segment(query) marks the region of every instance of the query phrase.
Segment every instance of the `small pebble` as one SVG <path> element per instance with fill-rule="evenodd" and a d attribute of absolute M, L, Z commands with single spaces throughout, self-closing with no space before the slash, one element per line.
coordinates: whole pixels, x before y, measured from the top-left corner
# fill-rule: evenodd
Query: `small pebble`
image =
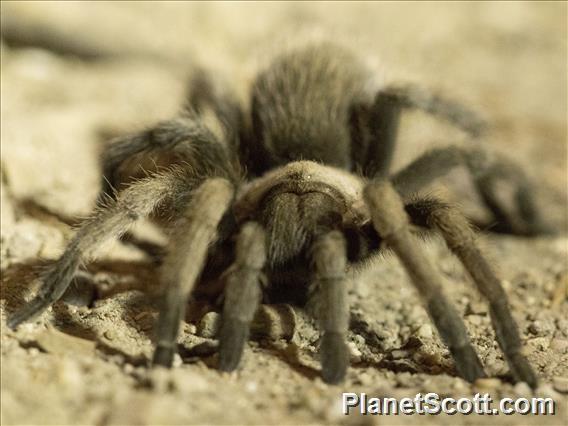
<path fill-rule="evenodd" d="M 435 366 L 439 365 L 441 361 L 441 357 L 436 353 L 420 352 L 416 352 L 412 355 L 412 359 L 417 363 L 429 366 Z"/>
<path fill-rule="evenodd" d="M 172 363 L 172 367 L 176 368 L 180 367 L 183 363 L 183 361 L 180 355 L 176 353 L 174 356 Z"/>
<path fill-rule="evenodd" d="M 38 348 L 32 347 L 28 349 L 28 354 L 31 356 L 35 356 L 39 355 L 40 352 Z"/>
<path fill-rule="evenodd" d="M 562 353 L 566 353 L 568 349 L 568 339 L 553 339 L 550 344 L 550 348 L 554 350 L 556 350 Z"/>
<path fill-rule="evenodd" d="M 257 390 L 258 386 L 256 382 L 252 381 L 249 381 L 245 383 L 245 390 L 250 393 L 254 394 Z"/>
<path fill-rule="evenodd" d="M 401 359 L 406 358 L 409 356 L 409 352 L 404 350 L 396 350 L 392 351 L 390 355 L 391 355 L 392 359 L 396 360 L 397 359 Z"/>
<path fill-rule="evenodd" d="M 134 318 L 137 322 L 138 321 L 147 316 L 148 314 L 148 312 L 141 312 L 135 316 Z"/>
<path fill-rule="evenodd" d="M 545 329 L 544 325 L 541 321 L 537 320 L 530 324 L 528 328 L 529 332 L 530 332 L 534 335 L 540 336 L 541 335 L 545 334 Z"/>
<path fill-rule="evenodd" d="M 550 339 L 546 337 L 537 337 L 535 338 L 529 339 L 528 342 L 531 346 L 535 347 L 540 351 L 544 351 L 548 349 L 550 345 Z"/>
<path fill-rule="evenodd" d="M 361 360 L 362 353 L 361 352 L 353 342 L 348 342 L 347 344 L 350 354 L 351 362 L 354 363 L 359 363 Z"/>
<path fill-rule="evenodd" d="M 117 336 L 115 331 L 111 329 L 108 329 L 103 333 L 104 337 L 111 341 L 115 339 Z"/>
<path fill-rule="evenodd" d="M 475 381 L 474 384 L 475 387 L 485 389 L 495 389 L 501 386 L 501 380 L 497 378 L 480 378 Z"/>
<path fill-rule="evenodd" d="M 516 394 L 522 397 L 526 397 L 528 398 L 532 396 L 532 391 L 530 387 L 527 383 L 523 382 L 519 382 L 514 386 L 514 390 Z"/>
<path fill-rule="evenodd" d="M 287 346 L 284 352 L 286 356 L 287 359 L 291 361 L 296 363 L 299 362 L 300 356 L 301 356 L 300 352 L 300 348 L 296 343 L 292 342 L 290 342 Z"/>
<path fill-rule="evenodd" d="M 432 327 L 428 324 L 423 324 L 423 325 L 419 327 L 416 333 L 417 336 L 420 337 L 428 339 L 432 338 L 433 334 Z"/>
<path fill-rule="evenodd" d="M 189 334 L 193 334 L 195 335 L 197 331 L 197 327 L 193 324 L 189 323 L 186 323 L 184 329 L 185 327 L 185 332 Z"/>
<path fill-rule="evenodd" d="M 483 320 L 483 319 L 481 316 L 477 315 L 469 315 L 467 318 L 468 322 L 472 324 L 473 325 L 478 326 L 482 324 Z"/>
<path fill-rule="evenodd" d="M 511 282 L 507 280 L 501 280 L 501 284 L 503 288 L 503 289 L 507 291 L 511 289 Z"/>
<path fill-rule="evenodd" d="M 556 324 L 557 329 L 565 336 L 568 337 L 568 320 L 560 318 L 561 319 L 557 319 Z"/>
<path fill-rule="evenodd" d="M 547 383 L 545 384 L 539 385 L 535 392 L 535 394 L 539 396 L 552 398 L 554 400 L 558 400 L 560 396 L 558 392 L 554 390 L 553 386 Z"/>
<path fill-rule="evenodd" d="M 213 338 L 216 336 L 220 322 L 220 315 L 215 312 L 209 312 L 203 316 L 198 325 L 197 330 L 197 334 L 202 337 L 207 338 Z"/>
<path fill-rule="evenodd" d="M 360 346 L 365 345 L 366 342 L 364 337 L 360 335 L 356 334 L 353 337 L 353 343 L 354 341 L 356 345 Z"/>
<path fill-rule="evenodd" d="M 466 311 L 466 315 L 477 315 L 486 314 L 487 312 L 487 306 L 483 303 L 475 301 L 471 301 L 467 306 Z"/>
<path fill-rule="evenodd" d="M 468 387 L 465 381 L 461 379 L 457 379 L 452 382 L 452 387 L 455 391 L 460 392 L 462 392 L 468 389 Z"/>
<path fill-rule="evenodd" d="M 568 377 L 557 376 L 553 378 L 553 388 L 557 391 L 561 393 L 568 393 Z"/>

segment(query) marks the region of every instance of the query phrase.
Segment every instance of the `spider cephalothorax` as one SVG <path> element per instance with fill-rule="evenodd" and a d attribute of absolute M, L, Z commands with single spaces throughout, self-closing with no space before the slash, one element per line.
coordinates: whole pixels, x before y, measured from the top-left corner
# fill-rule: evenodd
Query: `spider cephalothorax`
<path fill-rule="evenodd" d="M 483 132 L 483 122 L 472 112 L 454 102 L 409 85 L 379 85 L 372 72 L 349 50 L 330 44 L 315 44 L 282 53 L 256 78 L 251 91 L 250 113 L 225 90 L 218 90 L 203 73 L 194 78 L 188 104 L 181 116 L 139 133 L 121 138 L 109 146 L 103 157 L 103 187 L 100 208 L 83 224 L 61 258 L 51 267 L 37 296 L 9 318 L 11 328 L 37 316 L 64 294 L 81 262 L 92 259 L 99 244 L 121 235 L 140 218 L 150 217 L 165 227 L 171 237 L 162 269 L 163 301 L 156 332 L 155 364 L 171 366 L 186 302 L 193 289 L 212 277 L 226 280 L 218 362 L 222 371 L 237 368 L 263 291 L 282 301 L 305 303 L 307 296 L 315 298 L 315 315 L 321 330 L 322 378 L 331 383 L 342 381 L 349 363 L 345 340 L 349 321 L 346 269 L 385 248 L 395 252 L 408 272 L 440 334 L 455 359 L 459 374 L 471 381 L 484 376 L 483 368 L 468 338 L 462 319 L 443 295 L 438 272 L 421 249 L 419 240 L 410 231 L 410 225 L 438 231 L 467 270 L 481 293 L 488 299 L 496 336 L 516 380 L 536 386 L 536 377 L 521 351 L 521 342 L 500 282 L 478 248 L 474 234 L 465 218 L 453 207 L 435 199 L 418 196 L 420 189 L 458 165 L 468 169 L 482 198 L 495 217 L 501 231 L 528 235 L 545 231 L 528 182 L 521 170 L 509 161 L 487 154 L 478 148 L 443 147 L 424 154 L 402 170 L 391 175 L 389 167 L 395 145 L 399 115 L 405 108 L 418 108 L 450 122 L 474 137 Z M 495 192 L 495 182 L 504 182 L 513 189 L 515 205 L 506 205 Z"/>

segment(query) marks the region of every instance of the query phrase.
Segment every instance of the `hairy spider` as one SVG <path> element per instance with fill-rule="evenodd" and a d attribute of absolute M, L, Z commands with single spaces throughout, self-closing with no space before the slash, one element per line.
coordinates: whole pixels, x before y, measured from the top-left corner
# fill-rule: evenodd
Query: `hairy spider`
<path fill-rule="evenodd" d="M 92 260 L 98 247 L 107 240 L 121 236 L 139 219 L 149 217 L 169 230 L 169 249 L 162 268 L 163 301 L 157 325 L 154 365 L 171 366 L 188 296 L 213 279 L 224 279 L 224 302 L 219 339 L 219 369 L 230 372 L 238 367 L 249 333 L 249 326 L 263 294 L 272 299 L 301 304 L 314 297 L 315 315 L 322 333 L 320 348 L 323 380 L 334 384 L 344 379 L 349 360 L 345 339 L 349 321 L 346 268 L 386 248 L 396 252 L 422 299 L 431 318 L 455 360 L 458 373 L 469 382 L 486 375 L 468 337 L 464 323 L 442 292 L 440 275 L 422 249 L 409 225 L 436 230 L 468 271 L 481 294 L 487 298 L 497 339 L 515 379 L 536 386 L 537 378 L 522 353 L 520 337 L 500 281 L 476 244 L 476 236 L 462 214 L 450 205 L 436 199 L 416 196 L 420 189 L 458 165 L 469 170 L 481 198 L 493 214 L 502 231 L 527 235 L 545 231 L 526 176 L 511 162 L 476 148 L 450 147 L 429 151 L 395 174 L 388 174 L 402 110 L 415 107 L 446 120 L 474 137 L 480 134 L 485 124 L 473 112 L 454 102 L 411 85 L 379 85 L 365 63 L 348 49 L 325 42 L 285 51 L 257 76 L 251 91 L 250 116 L 232 94 L 201 73 L 193 81 L 188 104 L 180 116 L 145 131 L 118 139 L 103 154 L 103 195 L 98 210 L 83 224 L 58 261 L 50 269 L 37 296 L 10 317 L 11 328 L 40 314 L 64 294 L 82 262 Z M 513 210 L 497 196 L 496 183 L 504 181 L 515 189 Z"/>

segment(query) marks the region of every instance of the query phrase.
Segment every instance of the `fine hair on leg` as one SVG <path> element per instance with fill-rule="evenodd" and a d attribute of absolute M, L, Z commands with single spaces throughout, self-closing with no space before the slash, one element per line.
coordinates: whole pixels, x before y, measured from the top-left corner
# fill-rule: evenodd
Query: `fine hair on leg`
<path fill-rule="evenodd" d="M 205 263 L 209 247 L 215 239 L 217 232 L 217 228 L 231 202 L 234 193 L 232 185 L 226 180 L 222 178 L 211 178 L 204 181 L 193 193 L 187 207 L 173 226 L 170 233 L 171 237 L 170 250 L 164 262 L 162 275 L 163 295 L 162 303 L 156 329 L 156 338 L 157 342 L 153 360 L 153 364 L 171 367 L 176 347 L 176 341 L 181 321 L 184 317 L 187 300 Z"/>
<path fill-rule="evenodd" d="M 476 236 L 467 220 L 456 208 L 435 199 L 421 199 L 405 207 L 412 219 L 416 224 L 436 229 L 441 233 L 451 251 L 458 257 L 472 278 L 479 291 L 489 302 L 490 315 L 497 339 L 516 381 L 524 381 L 534 389 L 537 385 L 537 378 L 532 368 L 522 353 L 522 346 L 517 325 L 513 318 L 508 302 L 507 296 L 497 276 L 490 265 L 482 254 L 476 242 Z"/>
<path fill-rule="evenodd" d="M 131 227 L 139 219 L 147 217 L 155 210 L 157 206 L 172 199 L 178 192 L 187 190 L 187 181 L 178 171 L 172 170 L 165 173 L 149 177 L 136 182 L 118 194 L 116 200 L 110 200 L 106 206 L 100 208 L 91 218 L 86 220 L 67 247 L 60 259 L 51 266 L 37 295 L 28 303 L 12 315 L 8 322 L 9 327 L 14 328 L 24 321 L 28 321 L 40 314 L 61 297 L 71 282 L 80 264 L 94 259 L 98 248 L 106 242 L 119 237 Z"/>
<path fill-rule="evenodd" d="M 118 137 L 107 146 L 101 158 L 101 162 L 103 179 L 99 202 L 103 201 L 108 197 L 114 198 L 117 192 L 121 190 L 123 186 L 129 184 L 131 180 L 176 164 L 181 167 L 190 168 L 192 176 L 201 177 L 207 177 L 218 176 L 225 177 L 233 182 L 239 179 L 239 170 L 235 165 L 237 153 L 229 143 L 218 139 L 214 133 L 203 123 L 201 118 L 187 111 L 184 116 L 161 122 L 149 129 L 129 135 Z"/>
<path fill-rule="evenodd" d="M 346 344 L 346 334 L 348 330 L 349 322 L 348 283 L 346 275 L 347 260 L 346 243 L 344 236 L 340 231 L 334 230 L 325 233 L 317 237 L 311 248 L 311 256 L 314 274 L 312 290 L 317 320 L 322 333 L 320 349 L 322 368 L 322 378 L 328 383 L 336 384 L 344 379 L 349 363 L 349 354 Z"/>
<path fill-rule="evenodd" d="M 261 299 L 261 290 L 262 270 L 266 261 L 266 234 L 261 225 L 255 222 L 247 222 L 242 227 L 237 238 L 235 260 L 234 264 L 224 273 L 227 283 L 225 288 L 222 320 L 219 335 L 219 368 L 223 371 L 233 371 L 238 367 L 249 335 L 250 326 Z"/>
<path fill-rule="evenodd" d="M 431 262 L 419 248 L 420 241 L 410 233 L 408 216 L 399 195 L 389 181 L 381 180 L 371 182 L 365 189 L 364 196 L 370 210 L 373 223 L 377 231 L 399 258 L 424 302 L 431 318 L 454 358 L 459 375 L 470 382 L 485 376 L 482 365 L 470 341 L 463 321 L 444 295 L 440 284 L 442 277 L 435 269 Z"/>

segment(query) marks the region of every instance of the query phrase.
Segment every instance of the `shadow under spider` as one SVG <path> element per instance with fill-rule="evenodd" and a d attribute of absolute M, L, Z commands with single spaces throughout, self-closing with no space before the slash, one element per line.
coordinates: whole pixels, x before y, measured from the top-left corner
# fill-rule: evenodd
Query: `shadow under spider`
<path fill-rule="evenodd" d="M 107 356 L 119 355 L 123 361 L 136 367 L 150 365 L 150 359 L 143 354 L 130 355 L 104 341 L 94 329 L 79 322 L 68 305 L 91 306 L 98 300 L 103 300 L 124 292 L 136 290 L 143 294 L 132 296 L 122 311 L 121 320 L 153 341 L 153 324 L 149 327 L 140 326 L 135 313 L 157 313 L 157 307 L 153 301 L 159 287 L 155 264 L 148 261 L 134 261 L 106 260 L 89 264 L 86 271 L 82 271 L 75 277 L 73 282 L 60 301 L 53 306 L 54 327 L 66 334 L 96 342 L 96 349 Z M 53 262 L 37 259 L 33 259 L 11 265 L 3 272 L 0 299 L 5 301 L 6 312 L 8 316 L 26 301 L 24 297 L 37 282 L 45 271 Z M 379 353 L 386 355 L 378 362 L 360 362 L 351 367 L 356 369 L 369 367 L 389 370 L 395 373 L 406 372 L 431 375 L 444 374 L 451 376 L 457 375 L 453 367 L 444 363 L 437 365 L 427 365 L 412 359 L 412 355 L 423 344 L 409 341 L 403 347 L 386 351 L 382 348 L 377 348 Z M 184 363 L 190 363 L 194 360 L 200 360 L 211 369 L 217 369 L 217 346 L 215 341 L 205 341 L 188 349 L 182 344 L 177 345 Z M 309 379 L 314 379 L 320 376 L 319 370 L 301 363 L 296 354 L 286 349 L 277 348 L 269 342 L 262 345 L 262 349 L 284 362 L 296 372 Z M 187 310 L 186 321 L 192 323 L 198 322 L 204 314 L 215 308 L 213 304 L 198 300 L 192 300 Z M 95 275 L 100 272 L 114 274 L 125 279 L 104 289 L 96 282 Z M 380 346 L 380 340 L 372 338 L 370 329 L 362 326 L 361 318 L 351 320 L 358 330 L 365 329 L 367 341 L 374 347 Z M 393 350 L 402 350 L 407 353 L 402 359 L 394 359 L 392 355 Z M 267 342 L 267 336 L 257 331 L 253 340 Z M 502 379 L 508 382 L 508 376 Z"/>

